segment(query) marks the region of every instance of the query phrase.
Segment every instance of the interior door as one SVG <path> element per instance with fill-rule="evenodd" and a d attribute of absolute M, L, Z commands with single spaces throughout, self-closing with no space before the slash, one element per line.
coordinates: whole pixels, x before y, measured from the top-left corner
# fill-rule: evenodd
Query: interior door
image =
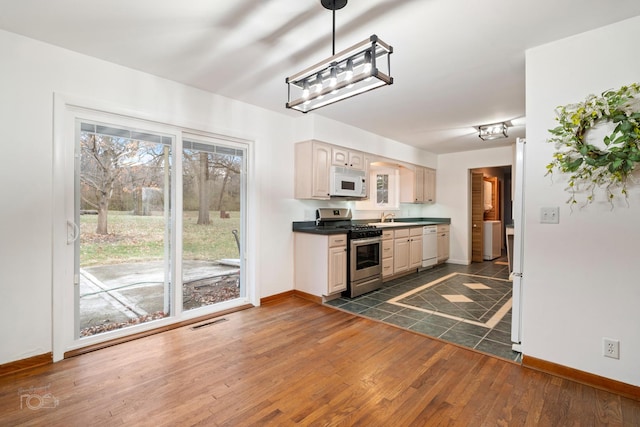
<path fill-rule="evenodd" d="M 471 217 L 471 222 L 472 256 L 471 258 L 472 262 L 483 262 L 483 216 L 484 212 L 483 208 L 484 192 L 484 186 L 483 173 L 471 171 L 471 204 L 472 208 Z"/>

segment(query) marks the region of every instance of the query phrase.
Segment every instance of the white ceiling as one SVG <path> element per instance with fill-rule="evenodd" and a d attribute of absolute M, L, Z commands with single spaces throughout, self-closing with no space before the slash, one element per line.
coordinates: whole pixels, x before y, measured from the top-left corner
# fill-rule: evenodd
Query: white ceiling
<path fill-rule="evenodd" d="M 313 112 L 434 153 L 456 152 L 510 144 L 519 136 L 524 136 L 525 112 L 525 49 L 632 17 L 640 14 L 639 0 L 350 0 L 346 7 L 336 12 L 336 52 L 344 49 L 375 34 L 395 49 L 391 57 L 391 72 L 395 84 L 320 109 Z M 303 113 L 284 109 L 288 94 L 284 78 L 332 55 L 332 13 L 322 7 L 319 0 L 19 0 L 0 0 L 0 28 L 102 59 L 296 117 Z M 506 140 L 481 142 L 473 126 L 507 120 L 514 124 Z M 587 57 L 584 64 L 576 64 L 576 71 L 589 63 Z"/>

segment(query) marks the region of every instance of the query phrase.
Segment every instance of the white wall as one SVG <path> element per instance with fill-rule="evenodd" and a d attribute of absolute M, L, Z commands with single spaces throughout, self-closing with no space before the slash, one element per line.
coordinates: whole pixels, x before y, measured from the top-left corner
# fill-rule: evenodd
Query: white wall
<path fill-rule="evenodd" d="M 583 208 L 574 208 L 572 213 L 565 202 L 569 197 L 565 190 L 566 178 L 556 173 L 553 180 L 545 176 L 545 166 L 552 159 L 553 145 L 545 142 L 549 137 L 547 130 L 555 126 L 554 109 L 558 106 L 581 101 L 589 94 L 597 94 L 640 80 L 640 57 L 636 54 L 640 37 L 640 16 L 623 22 L 532 49 L 527 52 L 527 134 L 523 285 L 523 346 L 524 354 L 634 385 L 640 386 L 640 280 L 638 276 L 638 243 L 640 239 L 640 186 L 630 185 L 629 207 L 621 200 L 617 200 L 614 209 L 606 202 L 599 201 Z M 557 226 L 539 224 L 539 209 L 544 206 L 560 206 L 560 222 Z M 620 339 L 620 361 L 602 357 L 602 337 Z"/>
<path fill-rule="evenodd" d="M 286 114 L 279 114 L 46 44 L 0 30 L 0 144 L 3 164 L 0 170 L 0 364 L 50 352 L 52 348 L 52 226 L 60 226 L 58 219 L 53 219 L 53 141 L 53 94 L 58 93 L 111 105 L 139 117 L 254 141 L 253 191 L 250 195 L 249 208 L 254 214 L 250 226 L 254 233 L 249 238 L 254 247 L 255 275 L 259 298 L 293 290 L 293 241 L 290 223 L 304 219 L 305 211 L 313 211 L 318 203 L 293 200 L 293 143 L 303 139 L 315 138 L 364 150 L 375 145 L 377 151 L 389 145 L 398 147 L 384 149 L 404 153 L 408 162 L 434 161 L 435 156 L 416 152 L 405 145 L 332 121 L 318 121 L 310 115 L 293 118 Z M 348 139 L 337 141 L 337 135 L 348 135 Z"/>
<path fill-rule="evenodd" d="M 450 263 L 467 264 L 471 263 L 471 237 L 470 232 L 471 222 L 470 169 L 498 166 L 513 165 L 513 148 L 509 146 L 439 155 L 438 162 L 436 188 L 436 204 L 431 207 L 427 207 L 424 212 L 425 216 L 436 217 L 451 217 L 450 243 Z"/>

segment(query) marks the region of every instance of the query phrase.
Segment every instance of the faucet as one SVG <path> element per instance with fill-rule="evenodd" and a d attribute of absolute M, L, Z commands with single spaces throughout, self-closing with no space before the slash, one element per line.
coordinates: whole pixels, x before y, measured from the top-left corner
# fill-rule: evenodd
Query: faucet
<path fill-rule="evenodd" d="M 380 222 L 383 223 L 385 222 L 387 218 L 391 217 L 392 218 L 391 222 L 393 222 L 393 218 L 395 218 L 395 214 L 394 213 L 390 213 L 386 215 L 382 211 Z"/>

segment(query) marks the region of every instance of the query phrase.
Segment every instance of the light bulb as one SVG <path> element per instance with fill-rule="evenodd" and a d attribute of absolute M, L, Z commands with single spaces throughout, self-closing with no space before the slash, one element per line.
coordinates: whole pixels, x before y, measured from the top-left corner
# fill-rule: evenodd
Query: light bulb
<path fill-rule="evenodd" d="M 364 72 L 366 73 L 370 73 L 372 68 L 372 64 L 371 51 L 367 50 L 365 53 L 364 60 Z"/>
<path fill-rule="evenodd" d="M 322 73 L 318 73 L 317 75 L 316 73 L 316 93 L 319 94 L 322 92 Z M 322 95 L 318 95 L 318 99 L 322 99 L 323 97 Z"/>
<path fill-rule="evenodd" d="M 332 88 L 336 86 L 337 82 L 337 71 L 336 67 L 332 67 L 330 72 L 330 76 L 328 84 L 329 87 Z"/>
<path fill-rule="evenodd" d="M 351 58 L 347 60 L 345 71 L 345 81 L 349 82 L 350 81 L 352 80 L 353 76 L 353 61 Z"/>
<path fill-rule="evenodd" d="M 303 84 L 302 97 L 302 98 L 306 100 L 309 98 L 310 92 L 309 88 L 309 84 L 308 80 L 305 79 Z"/>

